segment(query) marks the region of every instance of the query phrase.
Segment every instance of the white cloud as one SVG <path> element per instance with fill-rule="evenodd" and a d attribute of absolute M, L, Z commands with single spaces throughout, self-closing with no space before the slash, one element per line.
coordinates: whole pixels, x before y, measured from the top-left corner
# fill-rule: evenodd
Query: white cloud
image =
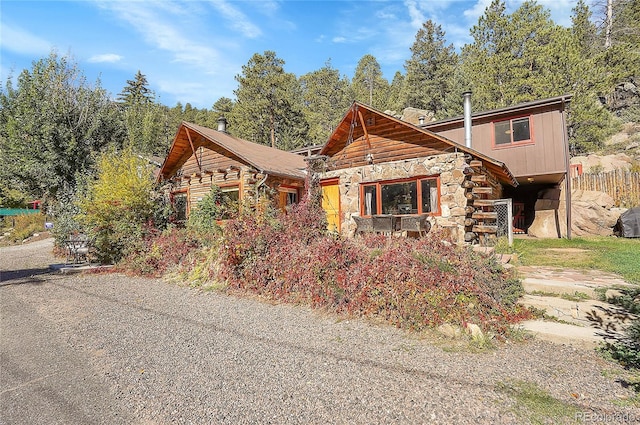
<path fill-rule="evenodd" d="M 107 53 L 109 54 L 103 54 L 95 55 L 91 56 L 88 60 L 88 62 L 93 63 L 115 63 L 120 61 L 124 58 L 123 57 L 119 55 L 111 53 Z"/>
<path fill-rule="evenodd" d="M 408 0 L 404 2 L 411 20 L 411 26 L 416 29 L 420 28 L 425 21 L 426 21 L 425 17 L 421 11 L 418 2 L 414 0 Z"/>
<path fill-rule="evenodd" d="M 181 25 L 181 21 L 176 20 L 170 16 L 160 15 L 152 2 L 107 2 L 100 5 L 115 13 L 117 17 L 125 22 L 142 34 L 146 42 L 159 49 L 169 52 L 173 55 L 173 62 L 187 63 L 202 70 L 211 70 L 210 64 L 216 62 L 219 58 L 219 53 L 208 45 L 192 39 L 183 32 L 190 30 L 194 26 Z"/>
<path fill-rule="evenodd" d="M 252 23 L 248 17 L 238 9 L 228 2 L 224 0 L 211 0 L 211 4 L 222 14 L 222 17 L 226 19 L 229 26 L 235 30 L 238 31 L 248 38 L 256 38 L 262 35 L 262 32 L 258 26 Z"/>
<path fill-rule="evenodd" d="M 332 39 L 332 41 L 335 43 L 346 43 L 347 41 L 346 37 L 341 36 L 337 36 Z"/>
<path fill-rule="evenodd" d="M 474 23 L 478 21 L 479 17 L 483 15 L 487 7 L 491 4 L 491 0 L 479 0 L 470 8 L 465 9 L 463 13 L 469 22 L 474 22 Z"/>
<path fill-rule="evenodd" d="M 0 41 L 2 49 L 6 49 L 20 54 L 27 55 L 40 56 L 47 55 L 52 50 L 52 44 L 48 41 L 20 28 L 2 22 L 1 27 L 1 33 Z"/>

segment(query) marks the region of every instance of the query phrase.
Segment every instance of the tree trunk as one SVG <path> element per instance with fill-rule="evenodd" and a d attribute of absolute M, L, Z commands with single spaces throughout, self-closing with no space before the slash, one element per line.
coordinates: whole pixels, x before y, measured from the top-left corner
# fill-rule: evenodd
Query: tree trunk
<path fill-rule="evenodd" d="M 612 22 L 612 18 L 613 0 L 607 0 L 607 15 L 605 25 L 606 26 L 605 31 L 605 48 L 608 48 L 607 49 L 611 47 L 611 38 Z"/>

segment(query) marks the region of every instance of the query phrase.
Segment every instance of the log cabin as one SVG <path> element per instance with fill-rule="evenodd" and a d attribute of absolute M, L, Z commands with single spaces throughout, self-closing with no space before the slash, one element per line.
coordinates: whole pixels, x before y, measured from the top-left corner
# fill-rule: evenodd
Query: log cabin
<path fill-rule="evenodd" d="M 256 201 L 260 195 L 266 194 L 280 208 L 298 201 L 302 195 L 306 174 L 306 164 L 302 156 L 240 139 L 232 136 L 226 132 L 226 121 L 222 117 L 218 122 L 218 129 L 215 130 L 187 122 L 181 123 L 168 153 L 158 175 L 158 181 L 169 183 L 170 195 L 178 222 L 188 219 L 190 213 L 200 200 L 209 193 L 214 185 L 220 188 L 225 198 L 232 203 L 240 205 Z"/>
<path fill-rule="evenodd" d="M 445 228 L 456 242 L 481 242 L 485 237 L 498 234 L 497 214 L 494 209 L 495 201 L 503 197 L 503 186 L 515 187 L 519 183 L 504 163 L 426 129 L 391 116 L 358 102 L 354 102 L 317 156 L 310 158 L 311 167 L 320 183 L 322 194 L 322 206 L 326 213 L 330 230 L 349 236 L 361 231 L 358 226 L 373 228 L 364 221 L 370 218 L 374 224 L 379 221 L 389 233 L 408 230 L 402 227 L 405 221 L 415 223 L 411 218 L 424 217 L 432 227 Z"/>

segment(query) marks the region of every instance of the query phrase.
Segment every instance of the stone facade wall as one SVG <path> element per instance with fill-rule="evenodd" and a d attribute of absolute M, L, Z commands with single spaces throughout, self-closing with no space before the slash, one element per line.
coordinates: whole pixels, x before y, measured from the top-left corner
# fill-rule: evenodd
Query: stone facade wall
<path fill-rule="evenodd" d="M 419 176 L 440 176 L 440 204 L 441 214 L 429 218 L 433 227 L 447 228 L 455 240 L 463 243 L 464 237 L 465 208 L 468 202 L 465 196 L 465 190 L 461 185 L 465 178 L 463 170 L 469 166 L 462 153 L 450 153 L 407 160 L 328 171 L 320 173 L 320 180 L 339 177 L 341 208 L 342 233 L 347 236 L 353 236 L 356 226 L 352 216 L 360 214 L 360 184 L 372 182 L 408 178 Z"/>

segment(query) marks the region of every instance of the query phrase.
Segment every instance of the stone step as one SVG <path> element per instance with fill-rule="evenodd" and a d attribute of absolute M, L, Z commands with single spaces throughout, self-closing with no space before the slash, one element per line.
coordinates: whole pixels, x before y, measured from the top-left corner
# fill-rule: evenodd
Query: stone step
<path fill-rule="evenodd" d="M 560 320 L 580 326 L 591 327 L 596 321 L 605 324 L 616 323 L 616 320 L 604 313 L 612 306 L 610 304 L 595 300 L 575 301 L 571 301 L 558 297 L 544 296 L 527 294 L 522 297 L 520 301 L 523 305 L 545 310 L 547 315 L 554 317 Z"/>
<path fill-rule="evenodd" d="M 575 294 L 576 292 L 585 294 L 591 299 L 599 299 L 598 292 L 598 288 L 609 288 L 612 286 L 604 282 L 584 281 L 584 282 L 569 280 L 561 280 L 545 278 L 525 277 L 522 282 L 525 292 L 530 293 L 537 291 L 558 294 Z M 610 296 L 619 293 L 614 289 L 606 289 L 606 296 Z M 616 283 L 616 286 L 633 286 L 623 282 L 621 283 Z"/>
<path fill-rule="evenodd" d="M 569 324 L 538 320 L 530 320 L 519 324 L 520 328 L 531 332 L 536 338 L 547 341 L 582 348 L 593 349 L 604 340 L 597 329 Z"/>

